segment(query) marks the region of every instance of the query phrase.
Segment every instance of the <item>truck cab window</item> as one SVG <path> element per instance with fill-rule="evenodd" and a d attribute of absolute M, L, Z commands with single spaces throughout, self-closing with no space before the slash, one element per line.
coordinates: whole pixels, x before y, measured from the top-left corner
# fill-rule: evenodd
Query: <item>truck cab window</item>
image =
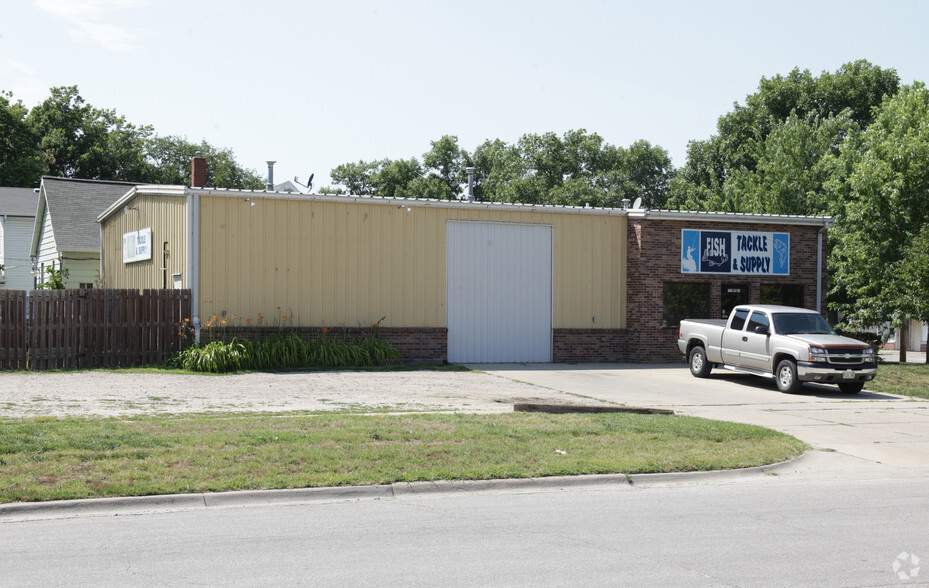
<path fill-rule="evenodd" d="M 767 316 L 763 313 L 758 311 L 754 311 L 751 316 L 748 327 L 748 331 L 754 332 L 755 328 L 760 326 L 765 327 L 769 327 L 769 321 Z"/>
<path fill-rule="evenodd" d="M 736 330 L 742 330 L 749 313 L 749 311 L 745 309 L 735 309 L 733 317 L 730 324 L 730 328 Z"/>

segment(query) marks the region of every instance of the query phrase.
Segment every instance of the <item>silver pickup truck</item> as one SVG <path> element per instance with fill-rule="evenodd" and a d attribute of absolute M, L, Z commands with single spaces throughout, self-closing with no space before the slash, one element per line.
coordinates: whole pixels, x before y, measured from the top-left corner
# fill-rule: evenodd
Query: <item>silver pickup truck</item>
<path fill-rule="evenodd" d="M 814 311 L 799 308 L 765 305 L 744 305 L 734 308 L 728 320 L 700 319 L 683 320 L 680 325 L 677 344 L 687 358 L 691 373 L 697 377 L 707 377 L 714 366 L 775 378 L 779 391 L 790 393 L 799 391 L 803 382 L 836 383 L 844 393 L 854 394 L 861 391 L 865 382 L 871 381 L 877 375 L 873 348 L 863 342 L 836 334 L 823 317 Z"/>

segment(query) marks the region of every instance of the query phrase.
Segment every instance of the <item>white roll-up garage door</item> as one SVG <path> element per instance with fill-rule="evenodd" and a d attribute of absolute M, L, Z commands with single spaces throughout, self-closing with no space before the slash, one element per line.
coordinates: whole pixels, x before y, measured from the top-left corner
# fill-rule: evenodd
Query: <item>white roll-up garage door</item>
<path fill-rule="evenodd" d="M 447 298 L 448 356 L 450 362 L 551 362 L 552 355 L 552 226 L 546 225 L 449 221 L 447 225 Z"/>

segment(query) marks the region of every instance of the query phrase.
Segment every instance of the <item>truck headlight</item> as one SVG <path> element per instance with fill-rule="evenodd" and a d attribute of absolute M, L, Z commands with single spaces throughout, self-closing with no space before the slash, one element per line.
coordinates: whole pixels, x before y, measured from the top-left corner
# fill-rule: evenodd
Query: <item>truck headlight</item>
<path fill-rule="evenodd" d="M 863 350 L 862 353 L 865 356 L 869 357 L 873 357 L 874 353 L 874 348 L 870 347 L 867 347 L 869 348 Z"/>
<path fill-rule="evenodd" d="M 810 362 L 827 362 L 827 349 L 820 347 L 810 347 Z"/>

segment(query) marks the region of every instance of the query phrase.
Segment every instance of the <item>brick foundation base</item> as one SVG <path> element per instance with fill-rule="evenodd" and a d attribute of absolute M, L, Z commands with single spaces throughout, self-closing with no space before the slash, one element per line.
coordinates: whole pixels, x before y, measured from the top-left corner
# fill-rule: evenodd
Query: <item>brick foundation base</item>
<path fill-rule="evenodd" d="M 628 346 L 629 332 L 624 329 L 553 329 L 553 362 L 558 363 L 624 362 L 628 360 Z"/>

